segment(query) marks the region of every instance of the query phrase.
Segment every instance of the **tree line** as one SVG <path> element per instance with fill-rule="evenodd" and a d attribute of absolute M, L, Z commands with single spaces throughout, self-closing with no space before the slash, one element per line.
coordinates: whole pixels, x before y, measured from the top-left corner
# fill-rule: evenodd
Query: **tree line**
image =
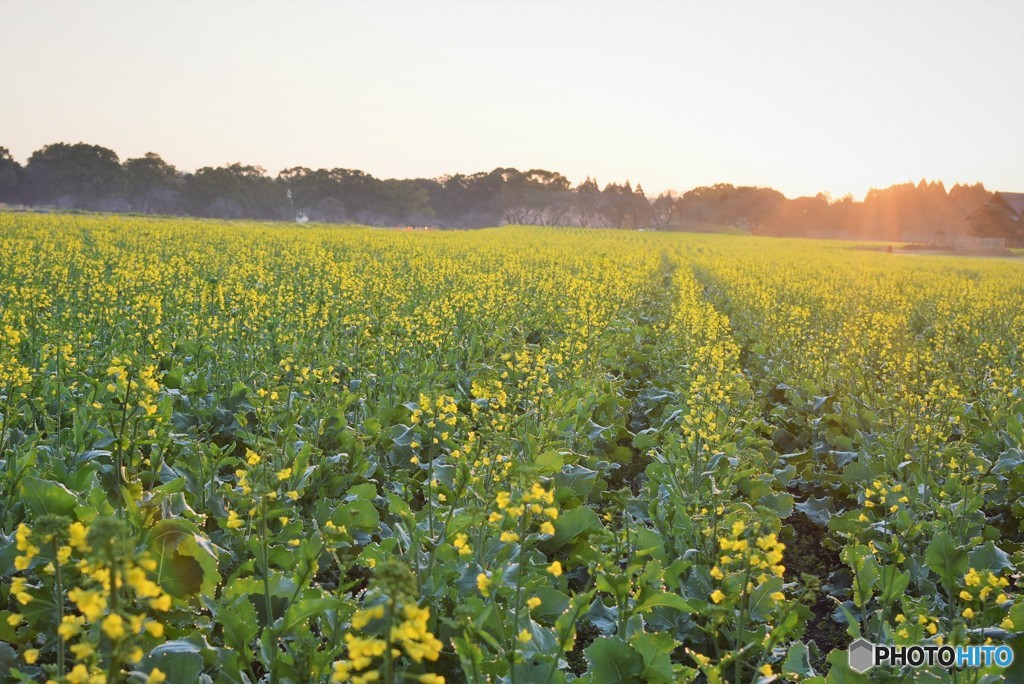
<path fill-rule="evenodd" d="M 909 183 L 869 192 L 861 203 L 848 196 L 836 200 L 826 194 L 789 199 L 774 189 L 720 184 L 649 197 L 640 186 L 628 181 L 601 186 L 591 177 L 574 186 L 561 173 L 539 169 L 523 171 L 512 168 L 429 179 L 379 179 L 360 170 L 289 168 L 271 177 L 264 168 L 237 163 L 183 173 L 154 153 L 121 161 L 114 151 L 97 145 L 54 143 L 35 151 L 23 166 L 0 146 L 0 203 L 96 211 L 181 215 L 229 219 L 294 220 L 391 226 L 407 225 L 464 228 L 512 224 L 607 227 L 631 229 L 719 229 L 727 226 L 756 234 L 926 241 L 929 236 L 980 234 L 1019 238 L 1024 235 L 1021 225 L 980 214 L 972 224 L 963 219 L 990 200 L 991 193 L 981 185 L 956 185 L 948 190 L 940 183 Z"/>

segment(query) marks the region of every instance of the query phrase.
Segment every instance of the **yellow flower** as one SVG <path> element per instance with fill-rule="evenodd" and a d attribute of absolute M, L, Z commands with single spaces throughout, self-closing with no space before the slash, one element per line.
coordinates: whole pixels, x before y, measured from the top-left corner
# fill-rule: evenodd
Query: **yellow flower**
<path fill-rule="evenodd" d="M 518 640 L 522 643 L 527 643 L 533 638 L 529 631 L 525 628 L 523 628 L 518 635 Z"/>
<path fill-rule="evenodd" d="M 233 509 L 228 512 L 228 517 L 226 525 L 229 529 L 238 529 L 244 526 L 244 523 Z"/>
<path fill-rule="evenodd" d="M 24 661 L 28 664 L 33 664 L 37 661 L 39 653 L 38 649 L 29 649 L 23 652 Z"/>
<path fill-rule="evenodd" d="M 549 535 L 555 535 L 555 529 L 550 521 L 546 521 L 541 524 L 539 529 L 542 534 Z"/>
<path fill-rule="evenodd" d="M 767 663 L 763 665 L 757 670 L 764 676 L 769 677 L 773 675 L 773 673 L 771 665 Z"/>
<path fill-rule="evenodd" d="M 114 613 L 107 616 L 102 622 L 102 629 L 107 636 L 113 640 L 118 640 L 124 637 L 125 633 L 123 621 L 122 617 L 118 614 Z"/>
<path fill-rule="evenodd" d="M 92 656 L 95 652 L 95 649 L 91 643 L 85 642 L 77 643 L 70 646 L 70 650 L 78 660 L 85 660 Z"/>
<path fill-rule="evenodd" d="M 720 589 L 716 589 L 710 596 L 713 602 L 717 604 L 721 602 L 726 596 Z"/>
<path fill-rule="evenodd" d="M 486 574 L 481 572 L 477 577 L 477 585 L 478 589 L 482 595 L 486 597 L 489 596 L 489 588 L 491 584 L 491 580 Z"/>
<path fill-rule="evenodd" d="M 285 468 L 278 472 L 276 476 L 278 481 L 282 481 L 287 479 L 291 477 L 292 473 L 292 468 L 288 467 L 290 468 Z"/>
<path fill-rule="evenodd" d="M 88 670 L 85 665 L 80 663 L 75 665 L 71 672 L 67 674 L 66 681 L 70 684 L 90 684 L 90 675 Z"/>
<path fill-rule="evenodd" d="M 152 609 L 165 612 L 170 610 L 172 604 L 170 595 L 166 594 L 162 594 L 161 596 L 150 600 L 149 604 Z"/>
<path fill-rule="evenodd" d="M 724 575 L 717 565 L 711 569 L 710 574 L 713 578 L 720 581 L 724 578 Z"/>
<path fill-rule="evenodd" d="M 973 596 L 965 590 L 960 590 L 959 596 L 962 600 L 969 601 L 973 600 Z"/>
<path fill-rule="evenodd" d="M 84 618 L 69 615 L 65 615 L 62 622 L 58 627 L 58 633 L 66 642 L 78 634 L 84 622 Z"/>
<path fill-rule="evenodd" d="M 417 681 L 421 684 L 445 684 L 445 679 L 443 676 L 429 673 L 419 675 Z"/>
<path fill-rule="evenodd" d="M 972 619 L 974 618 L 974 614 L 973 610 L 969 607 L 964 609 L 962 612 L 962 616 L 968 619 Z"/>
<path fill-rule="evenodd" d="M 546 572 L 547 572 L 555 577 L 560 577 L 563 573 L 563 569 L 560 561 L 555 561 L 547 568 Z"/>
<path fill-rule="evenodd" d="M 528 608 L 531 610 L 541 605 L 542 602 L 540 598 L 535 596 L 528 599 L 527 602 Z"/>
<path fill-rule="evenodd" d="M 782 592 L 775 592 L 770 595 L 770 598 L 776 601 L 781 601 L 785 600 L 785 594 Z"/>
<path fill-rule="evenodd" d="M 18 613 L 11 613 L 7 618 L 7 625 L 14 627 L 20 624 L 23 619 L 22 614 Z"/>
<path fill-rule="evenodd" d="M 68 592 L 68 598 L 75 603 L 78 609 L 90 622 L 94 622 L 100 618 L 107 606 L 107 598 L 94 590 L 84 590 L 77 587 Z"/>
<path fill-rule="evenodd" d="M 146 679 L 147 684 L 160 684 L 166 681 L 167 677 L 159 668 L 153 668 L 148 675 L 147 680 Z"/>

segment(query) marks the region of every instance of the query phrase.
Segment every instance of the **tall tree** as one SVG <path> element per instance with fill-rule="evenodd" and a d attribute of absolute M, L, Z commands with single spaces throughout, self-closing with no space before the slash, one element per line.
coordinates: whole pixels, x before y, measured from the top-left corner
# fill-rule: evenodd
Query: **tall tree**
<path fill-rule="evenodd" d="M 286 189 L 270 178 L 262 167 L 235 163 L 224 167 L 204 167 L 187 177 L 184 188 L 185 203 L 190 212 L 196 215 L 219 218 L 294 219 L 287 197 Z"/>
<path fill-rule="evenodd" d="M 82 143 L 72 144 L 57 143 L 45 146 L 31 155 L 25 168 L 28 199 L 36 204 L 51 204 L 62 208 L 115 209 L 123 207 L 118 202 L 121 191 L 122 171 L 117 154 L 108 148 Z"/>
<path fill-rule="evenodd" d="M 10 154 L 9 149 L 0 146 L 0 202 L 7 203 L 13 203 L 19 201 L 21 188 L 23 181 L 23 168 Z"/>
<path fill-rule="evenodd" d="M 174 166 L 167 163 L 156 153 L 150 152 L 139 158 L 130 158 L 123 163 L 123 186 L 125 197 L 134 210 L 144 213 L 171 213 L 177 210 L 184 178 Z"/>

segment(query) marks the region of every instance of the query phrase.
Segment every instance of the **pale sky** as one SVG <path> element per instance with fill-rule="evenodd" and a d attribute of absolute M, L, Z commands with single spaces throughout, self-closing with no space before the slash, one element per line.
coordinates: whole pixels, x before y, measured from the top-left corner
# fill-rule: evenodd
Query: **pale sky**
<path fill-rule="evenodd" d="M 559 170 L 576 183 L 591 174 L 602 184 L 629 179 L 651 193 L 723 182 L 774 187 L 790 197 L 827 191 L 836 196 L 923 178 L 953 183 L 982 181 L 989 189 L 1024 191 L 1024 0 L 729 2 L 496 1 L 178 1 L 0 0 L 0 142 L 22 163 L 44 143 L 84 141 L 112 148 L 123 159 L 154 151 L 183 170 L 240 162 L 261 165 L 273 174 L 290 166 L 357 168 L 383 178 L 433 177 L 508 167 Z"/>

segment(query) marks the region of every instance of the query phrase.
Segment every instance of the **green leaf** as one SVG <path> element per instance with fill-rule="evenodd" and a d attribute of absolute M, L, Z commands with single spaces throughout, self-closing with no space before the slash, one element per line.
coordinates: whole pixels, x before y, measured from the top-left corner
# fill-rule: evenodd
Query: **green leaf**
<path fill-rule="evenodd" d="M 376 530 L 379 526 L 379 514 L 373 504 L 365 499 L 356 499 L 351 501 L 340 503 L 332 516 L 332 520 L 336 525 L 345 527 L 350 530 L 360 530 L 369 531 Z"/>
<path fill-rule="evenodd" d="M 786 492 L 761 495 L 759 502 L 760 504 L 766 506 L 782 518 L 788 517 L 792 514 L 794 506 L 794 497 L 790 494 Z"/>
<path fill-rule="evenodd" d="M 957 545 L 947 533 L 938 533 L 927 546 L 925 557 L 929 568 L 938 575 L 949 597 L 954 596 L 959 577 L 967 572 L 969 565 L 968 555 L 964 548 Z"/>
<path fill-rule="evenodd" d="M 997 573 L 1002 570 L 1015 570 L 1015 565 L 1010 559 L 1008 554 L 995 545 L 992 541 L 988 541 L 983 545 L 970 551 L 969 555 L 969 566 L 979 570 L 989 570 Z"/>
<path fill-rule="evenodd" d="M 595 640 L 585 651 L 589 664 L 587 673 L 590 677 L 592 684 L 642 684 L 641 676 L 645 668 L 645 664 L 641 654 L 624 641 L 616 637 L 608 637 Z"/>
<path fill-rule="evenodd" d="M 827 526 L 829 519 L 837 513 L 832 498 L 829 496 L 818 498 L 812 497 L 803 502 L 795 504 L 795 509 L 800 512 L 804 513 L 811 521 L 818 525 Z"/>
<path fill-rule="evenodd" d="M 201 537 L 195 525 L 183 519 L 165 519 L 156 523 L 150 532 L 151 548 L 158 562 L 157 581 L 166 592 L 179 599 L 198 594 L 214 596 L 220 580 L 217 555 L 214 547 L 205 537 Z"/>
<path fill-rule="evenodd" d="M 771 594 L 781 591 L 784 585 L 782 578 L 773 576 L 756 586 L 750 594 L 748 606 L 748 614 L 752 619 L 762 621 L 767 621 L 774 611 L 775 607 L 775 601 L 771 598 Z"/>
<path fill-rule="evenodd" d="M 911 578 L 909 572 L 905 571 L 901 572 L 897 566 L 885 566 L 881 569 L 880 580 L 880 591 L 882 603 L 887 605 L 891 604 L 900 596 L 901 596 L 909 585 Z"/>
<path fill-rule="evenodd" d="M 871 600 L 875 586 L 880 576 L 879 566 L 870 549 L 863 545 L 844 546 L 840 554 L 841 560 L 848 564 L 854 572 L 853 590 L 855 603 L 858 607 L 862 607 Z"/>
<path fill-rule="evenodd" d="M 1024 452 L 1016 448 L 1012 448 L 1002 453 L 993 467 L 992 472 L 996 474 L 1000 474 L 1013 471 L 1024 464 Z"/>
<path fill-rule="evenodd" d="M 10 669 L 18 664 L 18 659 L 17 654 L 9 644 L 0 642 L 0 676 L 5 680 L 10 674 Z"/>
<path fill-rule="evenodd" d="M 305 622 L 314 616 L 327 611 L 340 609 L 345 606 L 345 602 L 338 598 L 332 597 L 318 597 L 299 600 L 290 606 L 285 616 L 283 632 L 287 632 L 297 625 Z"/>
<path fill-rule="evenodd" d="M 189 682 L 197 680 L 204 667 L 203 658 L 198 646 L 183 640 L 167 641 L 153 649 L 143 661 L 141 670 L 148 673 L 154 668 L 159 668 L 167 677 L 169 682 Z"/>
<path fill-rule="evenodd" d="M 786 658 L 783 663 L 782 668 L 783 674 L 790 675 L 796 675 L 802 679 L 804 678 L 816 676 L 810 661 L 810 655 L 808 647 L 802 642 L 796 641 L 791 645 Z"/>
<path fill-rule="evenodd" d="M 678 643 L 671 635 L 663 632 L 654 634 L 641 632 L 633 635 L 629 642 L 633 649 L 640 654 L 644 664 L 642 679 L 649 684 L 672 684 L 675 680 L 671 655 Z"/>
<path fill-rule="evenodd" d="M 633 438 L 632 446 L 640 451 L 645 452 L 659 444 L 660 438 L 658 431 L 654 428 L 650 428 L 637 433 Z"/>
<path fill-rule="evenodd" d="M 12 614 L 12 612 L 8 610 L 0 611 L 0 641 L 4 641 L 12 643 L 17 643 L 17 628 L 8 623 L 8 619 Z"/>
<path fill-rule="evenodd" d="M 602 529 L 602 525 L 599 517 L 595 511 L 586 506 L 579 506 L 561 514 L 554 522 L 555 534 L 549 539 L 542 541 L 540 547 L 547 553 L 553 553 L 573 542 L 589 532 Z"/>
<path fill-rule="evenodd" d="M 546 451 L 537 455 L 534 460 L 534 464 L 539 474 L 552 474 L 560 471 L 564 462 L 562 455 L 556 451 Z"/>
<path fill-rule="evenodd" d="M 20 488 L 21 495 L 24 502 L 38 515 L 50 513 L 64 515 L 69 515 L 73 513 L 78 500 L 75 494 L 62 484 L 32 476 L 27 476 L 21 479 Z"/>
<path fill-rule="evenodd" d="M 829 654 L 826 659 L 831 667 L 826 681 L 829 684 L 867 684 L 872 681 L 870 677 L 871 671 L 860 675 L 849 668 L 849 656 L 847 650 L 834 649 Z"/>
<path fill-rule="evenodd" d="M 408 447 L 414 441 L 415 433 L 414 427 L 399 424 L 392 427 L 390 434 L 392 440 L 397 446 Z"/>
<path fill-rule="evenodd" d="M 345 498 L 371 500 L 377 496 L 377 489 L 375 483 L 362 483 L 349 488 L 345 494 Z"/>
<path fill-rule="evenodd" d="M 224 642 L 227 647 L 242 653 L 250 653 L 252 649 L 252 643 L 259 630 L 259 622 L 255 609 L 247 596 L 240 596 L 218 605 L 209 600 L 205 601 L 214 614 L 215 619 L 222 625 L 224 634 Z"/>
<path fill-rule="evenodd" d="M 661 591 L 653 591 L 651 592 L 645 592 L 642 599 L 636 605 L 633 610 L 634 613 L 645 613 L 657 607 L 667 607 L 689 613 L 694 612 L 694 608 L 684 599 L 680 595 Z"/>
<path fill-rule="evenodd" d="M 597 471 L 593 470 L 577 465 L 565 466 L 560 472 L 553 474 L 557 490 L 571 490 L 581 498 L 587 497 L 594 488 L 596 483 Z"/>

